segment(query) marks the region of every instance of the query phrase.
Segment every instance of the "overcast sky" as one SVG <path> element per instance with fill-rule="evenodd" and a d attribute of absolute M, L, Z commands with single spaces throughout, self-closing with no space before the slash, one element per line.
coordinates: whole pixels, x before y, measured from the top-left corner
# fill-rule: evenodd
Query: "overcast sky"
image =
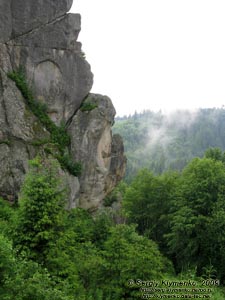
<path fill-rule="evenodd" d="M 71 12 L 80 13 L 82 17 L 82 28 L 79 38 L 83 45 L 83 49 L 94 74 L 94 84 L 92 92 L 108 95 L 112 100 L 119 116 L 146 109 L 157 110 L 168 110 L 180 108 L 221 107 L 225 102 L 225 0 L 108 0 L 75 0 Z"/>

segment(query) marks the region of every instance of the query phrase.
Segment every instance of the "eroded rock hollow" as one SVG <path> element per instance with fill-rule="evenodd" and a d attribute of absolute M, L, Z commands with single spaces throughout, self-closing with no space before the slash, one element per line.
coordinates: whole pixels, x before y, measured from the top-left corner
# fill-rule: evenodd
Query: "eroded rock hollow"
<path fill-rule="evenodd" d="M 21 92 L 16 85 L 8 76 L 10 72 L 15 71 L 22 67 L 29 85 L 32 89 L 36 100 L 46 104 L 48 117 L 58 126 L 64 123 L 71 140 L 67 150 L 72 160 L 81 162 L 82 172 L 80 176 L 76 177 L 63 168 L 60 171 L 64 183 L 68 188 L 68 207 L 81 207 L 92 210 L 97 209 L 102 200 L 124 176 L 126 161 L 123 152 L 123 143 L 121 138 L 117 136 L 113 137 L 111 129 L 114 121 L 115 110 L 111 101 L 108 97 L 100 95 L 90 94 L 93 82 L 93 76 L 89 65 L 85 58 L 81 49 L 81 44 L 77 40 L 80 29 L 81 21 L 80 15 L 69 13 L 73 0 L 0 0 L 0 196 L 11 201 L 16 200 L 28 168 L 28 161 L 41 153 L 45 153 L 43 144 L 36 142 L 42 140 L 48 140 L 50 133 L 29 108 Z"/>

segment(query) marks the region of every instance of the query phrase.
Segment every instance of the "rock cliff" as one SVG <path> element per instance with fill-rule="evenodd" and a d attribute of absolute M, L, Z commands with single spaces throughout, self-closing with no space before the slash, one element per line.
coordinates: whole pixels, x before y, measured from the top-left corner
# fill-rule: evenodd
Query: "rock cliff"
<path fill-rule="evenodd" d="M 47 114 L 55 125 L 59 126 L 63 123 L 70 138 L 70 143 L 65 150 L 74 162 L 80 161 L 82 167 L 81 176 L 76 177 L 62 167 L 60 171 L 63 181 L 68 188 L 68 207 L 74 207 L 78 206 L 92 210 L 97 208 L 102 200 L 122 178 L 124 174 L 126 162 L 123 152 L 123 142 L 119 136 L 112 137 L 111 128 L 114 122 L 115 110 L 110 99 L 105 96 L 90 94 L 93 78 L 88 62 L 84 58 L 81 45 L 77 40 L 80 29 L 81 15 L 68 13 L 73 1 L 69 0 L 0 0 L 0 196 L 12 201 L 17 198 L 26 173 L 28 169 L 28 160 L 34 158 L 37 154 L 46 156 L 53 155 L 52 151 L 46 155 L 46 143 L 49 148 L 50 131 L 30 109 L 23 94 L 14 81 L 9 78 L 9 73 L 22 67 L 29 85 L 37 101 L 45 105 Z"/>

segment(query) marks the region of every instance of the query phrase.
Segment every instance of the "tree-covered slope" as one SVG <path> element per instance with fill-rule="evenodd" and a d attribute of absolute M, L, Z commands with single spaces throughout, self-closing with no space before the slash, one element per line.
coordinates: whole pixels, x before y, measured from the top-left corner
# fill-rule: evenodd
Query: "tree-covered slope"
<path fill-rule="evenodd" d="M 225 196 L 224 192 L 225 188 L 225 174 L 224 153 L 216 149 L 207 150 L 203 158 L 194 158 L 185 167 L 182 172 L 166 172 L 161 175 L 155 175 L 151 172 L 145 169 L 141 170 L 123 194 L 123 209 L 128 224 L 137 224 L 137 229 L 140 234 L 145 236 L 156 242 L 163 254 L 173 262 L 176 272 L 186 272 L 190 270 L 203 278 L 218 278 L 223 287 L 225 283 L 225 270 L 224 266 L 225 256 L 224 248 L 225 244 Z"/>
<path fill-rule="evenodd" d="M 117 118 L 114 127 L 114 133 L 118 133 L 123 137 L 126 153 L 128 160 L 126 179 L 129 181 L 136 175 L 138 170 L 144 167 L 150 169 L 158 174 L 170 169 L 181 170 L 193 157 L 202 157 L 207 148 L 214 147 L 218 147 L 225 151 L 225 108 L 218 109 L 214 108 L 212 109 L 201 109 L 195 112 L 185 111 L 178 111 L 166 115 L 160 112 L 145 111 L 139 114 L 135 113 L 133 116 Z"/>
<path fill-rule="evenodd" d="M 39 157 L 30 162 L 30 169 L 26 176 L 18 203 L 12 205 L 0 198 L 0 300 L 52 300 L 129 300 L 166 298 L 177 299 L 171 286 L 180 287 L 183 282 L 189 286 L 177 289 L 180 298 L 199 298 L 204 295 L 213 300 L 224 300 L 223 288 L 225 276 L 224 263 L 224 242 L 225 210 L 224 203 L 225 171 L 223 161 L 219 161 L 223 152 L 211 151 L 206 158 L 194 159 L 181 174 L 171 173 L 157 176 L 146 170 L 142 171 L 125 191 L 123 207 L 126 224 L 116 224 L 106 210 L 99 211 L 94 217 L 80 207 L 69 210 L 64 210 L 65 191 L 62 187 L 61 179 L 57 172 L 57 160 L 44 160 Z M 151 282 L 157 283 L 157 289 L 152 289 Z M 191 201 L 187 201 L 192 193 Z M 219 160 L 215 159 L 220 153 Z"/>
<path fill-rule="evenodd" d="M 157 244 L 146 237 L 139 235 L 135 230 L 135 226 L 123 224 L 115 224 L 106 213 L 99 213 L 94 218 L 86 211 L 80 208 L 64 210 L 65 191 L 62 187 L 61 179 L 57 172 L 57 161 L 43 160 L 39 157 L 30 162 L 30 170 L 26 176 L 18 204 L 11 205 L 0 197 L 0 300 L 31 300 L 105 300 L 140 299 L 141 293 L 138 288 L 134 289 L 128 282 L 132 279 L 145 280 L 149 278 L 160 280 L 165 276 L 173 274 L 172 264 L 159 252 Z"/>

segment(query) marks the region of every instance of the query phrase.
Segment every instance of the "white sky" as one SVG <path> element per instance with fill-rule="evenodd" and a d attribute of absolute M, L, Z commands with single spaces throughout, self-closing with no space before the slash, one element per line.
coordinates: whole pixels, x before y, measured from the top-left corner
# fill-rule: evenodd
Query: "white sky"
<path fill-rule="evenodd" d="M 178 108 L 221 107 L 225 102 L 225 0 L 219 0 L 75 0 L 71 12 L 80 13 L 82 17 L 82 28 L 79 38 L 83 45 L 83 49 L 94 74 L 94 84 L 92 92 L 108 95 L 112 100 L 118 115 L 128 114 L 145 109 L 158 110 L 170 110 Z"/>

